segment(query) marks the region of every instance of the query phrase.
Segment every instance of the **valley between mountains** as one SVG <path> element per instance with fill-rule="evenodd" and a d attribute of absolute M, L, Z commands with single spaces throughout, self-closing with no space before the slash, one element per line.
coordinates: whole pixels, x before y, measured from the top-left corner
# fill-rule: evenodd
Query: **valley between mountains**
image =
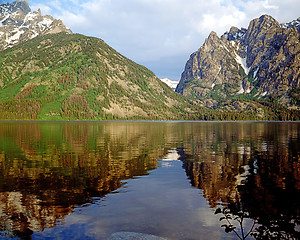
<path fill-rule="evenodd" d="M 220 37 L 213 31 L 199 50 L 193 53 L 187 63 L 175 91 L 155 76 L 153 72 L 120 54 L 100 39 L 72 33 L 62 22 L 49 15 L 43 16 L 40 11 L 32 12 L 27 1 L 23 0 L 0 5 L 0 119 L 83 120 L 108 120 L 112 119 L 129 120 L 300 120 L 299 100 L 300 96 L 300 18 L 289 23 L 279 24 L 272 16 L 265 15 L 251 21 L 247 29 L 233 27 Z"/>

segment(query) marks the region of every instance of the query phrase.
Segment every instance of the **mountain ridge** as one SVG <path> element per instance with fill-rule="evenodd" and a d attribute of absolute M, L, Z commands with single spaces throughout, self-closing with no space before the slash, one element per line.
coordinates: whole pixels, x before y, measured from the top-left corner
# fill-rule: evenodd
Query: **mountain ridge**
<path fill-rule="evenodd" d="M 150 120 L 177 119 L 183 119 L 195 113 L 201 109 L 190 104 L 188 100 L 177 94 L 145 67 L 135 63 L 120 54 L 110 47 L 101 39 L 75 34 L 58 33 L 40 36 L 0 52 L 0 109 L 2 119 L 100 119 L 146 119 Z"/>
<path fill-rule="evenodd" d="M 40 35 L 62 32 L 71 33 L 71 30 L 66 27 L 61 20 L 54 19 L 51 15 L 42 15 L 40 10 L 32 12 L 30 8 L 27 0 L 18 0 L 13 2 L 0 5 L 0 50 L 3 50 L 7 48 L 12 47 L 18 44 L 29 40 Z"/>
<path fill-rule="evenodd" d="M 300 86 L 300 46 L 299 42 L 300 36 L 299 32 L 300 18 L 289 23 L 285 24 L 280 24 L 272 17 L 268 15 L 263 15 L 259 18 L 253 19 L 249 24 L 248 29 L 232 27 L 229 32 L 225 32 L 222 36 L 218 37 L 215 32 L 212 31 L 201 47 L 191 55 L 182 74 L 180 82 L 176 89 L 177 92 L 183 95 L 196 98 L 198 101 L 211 100 L 211 106 L 217 107 L 221 106 L 220 101 L 226 100 L 230 97 L 244 96 L 253 99 L 260 99 L 268 97 L 277 98 L 280 103 L 289 107 L 299 109 L 299 101 L 298 92 L 294 97 L 290 95 L 295 93 Z"/>
<path fill-rule="evenodd" d="M 232 27 L 229 32 L 219 38 L 215 32 L 211 32 L 204 44 L 197 52 L 193 53 L 182 76 L 187 76 L 185 81 L 180 80 L 176 90 L 181 89 L 181 94 L 174 92 L 170 87 L 155 76 L 149 69 L 134 62 L 120 54 L 100 39 L 72 33 L 62 22 L 49 15 L 42 16 L 40 11 L 31 12 L 27 1 L 16 1 L 10 4 L 1 5 L 0 20 L 0 47 L 0 118 L 4 119 L 79 120 L 109 120 L 113 119 L 132 120 L 300 120 L 300 115 L 298 110 L 299 94 L 298 90 L 288 92 L 282 97 L 290 106 L 292 102 L 296 109 L 286 107 L 271 99 L 271 94 L 264 93 L 265 89 L 252 90 L 258 87 L 264 87 L 260 81 L 264 68 L 256 69 L 249 65 L 249 61 L 258 61 L 257 57 L 266 57 L 259 34 L 252 38 L 253 34 L 245 40 L 249 30 Z M 291 32 L 289 36 L 294 37 L 290 29 L 297 31 L 297 20 L 285 25 L 273 24 L 277 28 L 281 28 L 286 32 Z M 248 52 L 248 47 L 243 43 L 248 40 L 259 44 Z M 255 55 L 255 59 L 249 59 L 256 50 L 263 52 Z M 279 44 L 287 39 L 279 38 Z M 170 85 L 171 81 L 163 80 Z"/>
<path fill-rule="evenodd" d="M 42 16 L 40 10 L 32 12 L 27 1 L 16 1 L 1 5 L 0 18 L 0 42 L 2 46 L 0 53 L 0 105 L 1 119 L 107 119 L 148 119 L 153 120 L 193 118 L 192 113 L 199 112 L 200 108 L 194 106 L 185 98 L 177 94 L 145 67 L 135 63 L 117 52 L 100 39 L 71 33 L 60 20 L 56 20 L 50 15 Z"/>

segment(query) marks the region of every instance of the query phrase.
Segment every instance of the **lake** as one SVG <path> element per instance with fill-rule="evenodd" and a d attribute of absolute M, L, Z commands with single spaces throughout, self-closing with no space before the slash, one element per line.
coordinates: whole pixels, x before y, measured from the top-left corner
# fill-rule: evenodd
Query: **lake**
<path fill-rule="evenodd" d="M 14 238 L 19 239 L 161 239 L 237 239 L 248 234 L 247 239 L 300 239 L 300 122 L 126 122 L 43 122 L 17 121 L 15 122 L 0 122 L 0 239 Z"/>

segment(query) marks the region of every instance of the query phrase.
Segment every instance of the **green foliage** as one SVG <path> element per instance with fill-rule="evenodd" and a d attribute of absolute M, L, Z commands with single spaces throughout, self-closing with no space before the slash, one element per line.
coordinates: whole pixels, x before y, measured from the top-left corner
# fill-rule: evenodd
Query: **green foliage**
<path fill-rule="evenodd" d="M 77 34 L 70 34 L 60 33 L 36 38 L 10 49 L 0 52 L 1 61 L 6 63 L 0 65 L 0 74 L 3 85 L 0 91 L 0 104 L 5 114 L 1 114 L 1 119 L 90 119 L 135 119 L 139 118 L 148 119 L 174 119 L 183 118 L 186 113 L 185 108 L 191 107 L 189 102 L 177 94 L 157 79 L 153 73 L 144 67 L 135 63 L 121 55 L 111 48 L 100 39 L 87 37 Z M 32 115 L 24 113 L 26 108 L 14 108 L 16 98 L 22 103 L 35 100 L 39 103 L 39 111 Z M 124 111 L 130 112 L 133 106 L 139 108 L 147 114 L 141 117 L 136 113 L 122 116 L 108 112 L 113 103 L 121 106 Z M 174 108 L 168 105 L 165 95 L 176 103 Z"/>
<path fill-rule="evenodd" d="M 288 95 L 289 95 L 291 102 L 292 105 L 299 106 L 300 104 L 300 89 L 298 88 L 294 89 L 291 89 Z"/>
<path fill-rule="evenodd" d="M 38 119 L 38 115 L 41 107 L 39 102 L 35 100 L 6 100 L 8 101 L 4 101 L 0 102 L 0 107 L 1 119 L 14 119 L 18 120 L 25 119 Z"/>
<path fill-rule="evenodd" d="M 222 208 L 224 209 L 218 208 L 216 209 L 215 214 L 222 214 L 222 217 L 218 220 L 226 222 L 220 226 L 224 228 L 224 229 L 226 233 L 228 233 L 233 232 L 236 236 L 239 239 L 243 240 L 247 239 L 247 237 L 251 235 L 252 237 L 254 234 L 254 226 L 258 223 L 255 221 L 253 221 L 252 227 L 251 227 L 247 233 L 246 233 L 243 225 L 244 223 L 244 219 L 249 218 L 249 214 L 247 212 L 243 211 L 233 212 L 230 208 L 226 207 Z M 240 233 L 237 231 L 237 227 L 233 225 L 235 221 L 239 227 Z"/>
<path fill-rule="evenodd" d="M 253 72 L 249 73 L 249 75 L 247 77 L 249 82 L 252 83 L 256 80 L 253 78 Z"/>
<path fill-rule="evenodd" d="M 163 83 L 148 69 L 124 57 L 99 39 L 76 34 L 60 33 L 38 37 L 9 49 L 0 52 L 0 119 L 69 119 L 110 120 L 114 119 L 147 120 L 300 120 L 299 111 L 286 109 L 282 107 L 273 108 L 279 104 L 273 99 L 264 99 L 259 102 L 253 97 L 255 92 L 248 95 L 233 96 L 226 99 L 222 98 L 224 92 L 230 95 L 230 89 L 234 88 L 234 81 L 226 86 L 216 86 L 207 97 L 217 100 L 219 104 L 213 110 L 200 105 L 196 102 L 199 97 L 200 93 L 191 91 L 191 99 L 186 98 L 176 93 Z M 266 115 L 258 117 L 256 109 L 242 112 L 227 112 L 221 107 L 228 99 L 239 102 L 249 102 L 254 101 L 261 107 Z M 299 102 L 298 92 L 291 92 L 290 96 L 295 104 Z M 197 84 L 195 80 L 191 78 L 186 87 Z M 113 109 L 117 105 L 120 109 Z M 251 75 L 247 78 L 251 80 Z"/>

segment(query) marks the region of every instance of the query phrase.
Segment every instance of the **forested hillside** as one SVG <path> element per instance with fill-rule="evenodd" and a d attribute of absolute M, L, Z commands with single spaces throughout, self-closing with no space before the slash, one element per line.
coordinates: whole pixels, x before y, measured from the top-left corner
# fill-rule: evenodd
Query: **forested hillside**
<path fill-rule="evenodd" d="M 0 52 L 0 105 L 1 119 L 188 119 L 193 118 L 193 113 L 201 112 L 200 108 L 192 105 L 183 97 L 173 91 L 156 77 L 151 71 L 119 54 L 102 40 L 77 34 L 58 33 L 39 37 L 18 45 L 13 48 Z"/>
<path fill-rule="evenodd" d="M 1 4 L 0 14 L 0 120 L 9 119 L 88 120 L 108 120 L 113 119 L 136 120 L 300 120 L 299 99 L 299 42 L 296 41 L 299 36 L 299 28 L 300 20 L 284 25 L 279 25 L 276 20 L 266 15 L 251 22 L 248 30 L 233 28 L 220 38 L 213 31 L 201 48 L 193 54 L 187 63 L 180 82 L 175 92 L 155 76 L 153 72 L 123 56 L 100 39 L 72 33 L 62 22 L 49 15 L 43 16 L 40 11 L 32 12 L 27 0 Z M 267 24 L 273 27 L 266 28 Z"/>

